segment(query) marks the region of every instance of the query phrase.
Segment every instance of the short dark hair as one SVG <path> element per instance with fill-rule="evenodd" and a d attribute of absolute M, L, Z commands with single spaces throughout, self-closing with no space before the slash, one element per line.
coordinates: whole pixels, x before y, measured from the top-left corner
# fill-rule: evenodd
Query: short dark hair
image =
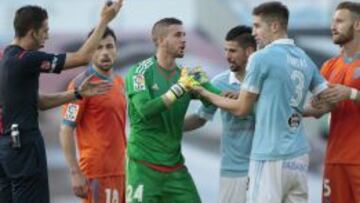
<path fill-rule="evenodd" d="M 283 28 L 286 29 L 287 29 L 289 16 L 289 11 L 287 7 L 280 2 L 274 1 L 270 2 L 268 2 L 261 4 L 253 9 L 252 15 L 259 16 L 266 18 L 266 19 L 271 21 L 275 20 L 279 21 Z"/>
<path fill-rule="evenodd" d="M 359 19 L 360 15 L 360 3 L 347 1 L 344 1 L 337 5 L 336 10 L 344 9 L 348 10 L 352 13 L 355 14 Z"/>
<path fill-rule="evenodd" d="M 107 26 L 102 37 L 102 39 L 106 38 L 108 36 L 114 37 L 113 38 L 116 43 L 117 39 L 117 38 L 114 31 L 109 27 Z M 89 32 L 87 37 L 89 38 L 93 33 L 95 29 L 94 27 L 90 32 Z"/>
<path fill-rule="evenodd" d="M 18 37 L 24 37 L 29 30 L 33 29 L 38 30 L 42 25 L 45 20 L 48 19 L 48 15 L 46 10 L 38 6 L 35 6 L 29 5 L 20 8 L 17 10 L 15 15 L 14 22 L 15 36 Z"/>
<path fill-rule="evenodd" d="M 183 24 L 181 20 L 178 19 L 173 17 L 168 17 L 170 18 L 164 18 L 158 21 L 153 25 L 152 32 L 152 37 L 153 41 L 155 44 L 157 43 L 156 40 L 159 35 L 163 35 L 168 34 L 163 31 L 165 31 L 164 27 L 165 28 L 171 25 L 181 25 Z"/>
<path fill-rule="evenodd" d="M 240 25 L 235 27 L 234 27 L 228 31 L 228 32 L 225 38 L 226 41 L 235 41 L 239 44 L 238 45 L 244 48 L 253 47 L 255 50 L 256 48 L 256 43 L 255 39 L 252 35 L 252 31 L 251 27 L 242 25 Z"/>

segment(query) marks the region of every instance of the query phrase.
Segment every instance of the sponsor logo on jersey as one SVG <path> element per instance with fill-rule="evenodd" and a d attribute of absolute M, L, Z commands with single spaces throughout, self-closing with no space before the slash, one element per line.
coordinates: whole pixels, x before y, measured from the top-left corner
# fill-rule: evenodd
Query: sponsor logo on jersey
<path fill-rule="evenodd" d="M 134 90 L 137 91 L 145 90 L 145 79 L 143 74 L 138 74 L 134 76 L 133 75 L 134 85 Z"/>
<path fill-rule="evenodd" d="M 76 119 L 79 109 L 79 105 L 75 104 L 72 104 L 72 103 L 68 105 L 65 115 L 64 119 L 70 121 L 74 122 Z"/>
<path fill-rule="evenodd" d="M 159 85 L 158 87 L 157 83 L 156 83 L 152 85 L 151 89 L 155 91 L 158 91 L 159 89 Z"/>

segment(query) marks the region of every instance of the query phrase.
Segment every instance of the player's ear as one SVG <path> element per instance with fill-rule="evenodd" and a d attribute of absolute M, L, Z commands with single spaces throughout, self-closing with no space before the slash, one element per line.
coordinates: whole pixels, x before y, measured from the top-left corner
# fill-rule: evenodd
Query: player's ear
<path fill-rule="evenodd" d="M 270 23 L 270 28 L 273 33 L 277 32 L 281 29 L 280 22 L 275 20 Z"/>
<path fill-rule="evenodd" d="M 28 30 L 28 32 L 26 34 L 26 35 L 31 37 L 35 37 L 35 30 L 33 29 L 32 29 Z"/>
<path fill-rule="evenodd" d="M 358 19 L 357 21 L 356 19 L 353 25 L 354 30 L 358 32 L 360 31 L 360 20 Z"/>

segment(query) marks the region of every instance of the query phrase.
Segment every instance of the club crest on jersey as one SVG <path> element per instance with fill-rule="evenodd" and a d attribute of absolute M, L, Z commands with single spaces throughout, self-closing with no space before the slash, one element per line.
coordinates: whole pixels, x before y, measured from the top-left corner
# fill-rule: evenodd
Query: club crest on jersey
<path fill-rule="evenodd" d="M 360 77 L 360 67 L 356 67 L 354 70 L 353 77 L 353 79 L 359 79 Z"/>
<path fill-rule="evenodd" d="M 134 85 L 134 90 L 137 91 L 145 90 L 145 79 L 143 74 L 138 74 L 134 76 L 133 75 Z"/>
<path fill-rule="evenodd" d="M 288 120 L 288 124 L 290 128 L 295 128 L 299 127 L 301 120 L 301 116 L 297 113 L 293 113 Z"/>
<path fill-rule="evenodd" d="M 66 111 L 64 119 L 69 121 L 73 121 L 73 123 L 76 119 L 79 109 L 79 105 L 75 104 L 69 104 Z"/>

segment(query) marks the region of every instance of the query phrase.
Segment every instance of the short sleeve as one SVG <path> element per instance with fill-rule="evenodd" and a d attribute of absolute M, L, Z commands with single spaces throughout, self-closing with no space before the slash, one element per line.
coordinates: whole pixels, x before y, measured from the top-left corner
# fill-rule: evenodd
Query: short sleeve
<path fill-rule="evenodd" d="M 212 105 L 206 106 L 202 104 L 202 105 L 199 106 L 196 112 L 197 115 L 202 118 L 208 120 L 213 120 L 214 115 L 215 115 L 217 108 L 216 106 Z"/>
<path fill-rule="evenodd" d="M 312 77 L 310 83 L 309 89 L 312 93 L 312 94 L 316 95 L 318 94 L 327 88 L 327 83 L 323 76 L 321 76 L 321 75 L 315 64 L 313 64 L 313 72 Z"/>
<path fill-rule="evenodd" d="M 262 88 L 265 79 L 267 75 L 267 70 L 266 61 L 259 53 L 255 53 L 249 57 L 248 63 L 246 67 L 246 73 L 243 84 L 242 85 L 242 89 L 255 94 L 259 94 Z"/>
<path fill-rule="evenodd" d="M 62 110 L 62 123 L 65 125 L 75 128 L 77 124 L 81 119 L 83 112 L 85 108 L 85 102 L 86 98 L 81 99 L 83 100 L 77 100 L 73 102 L 63 105 Z M 69 85 L 68 90 L 70 90 L 74 89 L 74 82 L 72 81 Z"/>
<path fill-rule="evenodd" d="M 22 59 L 23 62 L 27 72 L 32 73 L 42 72 L 43 73 L 60 73 L 62 70 L 65 63 L 66 58 L 66 54 L 50 54 L 45 52 L 35 51 L 31 51 L 27 52 L 24 52 Z"/>
<path fill-rule="evenodd" d="M 330 78 L 331 70 L 336 61 L 336 58 L 331 58 L 333 59 L 330 59 L 325 62 L 324 63 L 321 68 L 320 71 L 321 75 L 325 77 L 324 78 L 328 79 Z"/>

